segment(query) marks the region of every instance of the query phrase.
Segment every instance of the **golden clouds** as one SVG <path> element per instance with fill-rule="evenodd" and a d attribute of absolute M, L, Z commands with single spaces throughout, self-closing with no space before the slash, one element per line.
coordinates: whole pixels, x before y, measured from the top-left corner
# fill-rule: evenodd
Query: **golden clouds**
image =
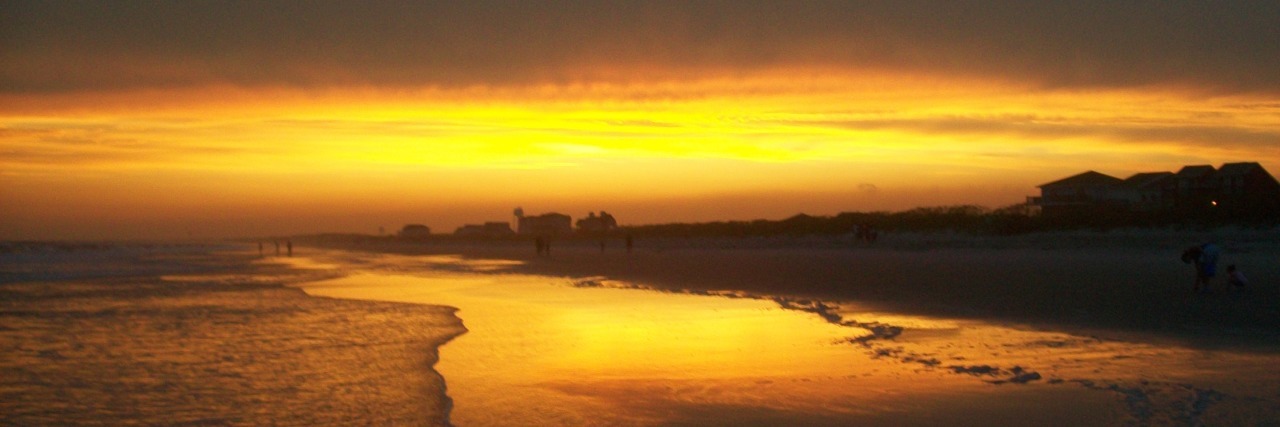
<path fill-rule="evenodd" d="M 324 0 L 299 4 L 152 3 L 143 7 L 51 2 L 10 3 L 0 15 L 0 194 L 10 206 L 47 206 L 42 212 L 91 210 L 72 202 L 89 194 L 114 211 L 136 214 L 147 209 L 245 215 L 282 203 L 355 209 L 354 199 L 381 211 L 546 200 L 582 207 L 603 199 L 642 207 L 675 200 L 689 212 L 718 212 L 729 204 L 704 201 L 716 197 L 739 200 L 744 216 L 788 215 L 809 205 L 815 215 L 836 210 L 908 208 L 919 204 L 1016 202 L 1037 183 L 1090 168 L 1121 174 L 1189 164 L 1253 160 L 1280 171 L 1280 74 L 1275 73 L 1277 2 L 1135 5 L 1102 0 L 1042 5 L 994 2 L 978 8 L 963 2 L 728 2 L 544 3 L 491 1 L 358 4 Z M 22 232 L 45 217 L 26 207 L 4 211 L 0 237 Z M 874 196 L 849 191 L 859 182 L 879 189 Z M 685 220 L 675 213 L 648 221 Z"/>
<path fill-rule="evenodd" d="M 154 111 L 143 107 L 148 97 L 130 93 L 113 100 L 95 94 L 89 102 L 67 109 L 50 102 L 23 113 L 11 105 L 2 120 L 7 158 L 1 161 L 9 171 L 48 168 L 172 168 L 220 170 L 339 170 L 383 166 L 495 169 L 561 168 L 604 160 L 672 160 L 723 159 L 748 162 L 838 162 L 912 164 L 949 168 L 997 167 L 1003 157 L 1033 162 L 1055 156 L 1082 156 L 1081 163 L 1108 156 L 1155 155 L 1160 166 L 1169 162 L 1168 156 L 1203 157 L 1235 153 L 1275 162 L 1273 143 L 1280 137 L 1276 103 L 1268 99 L 1206 98 L 1170 91 L 1027 92 L 1025 88 L 938 81 L 923 86 L 920 79 L 869 76 L 808 78 L 794 84 L 785 76 L 768 74 L 734 81 L 716 79 L 648 84 L 547 86 L 386 91 L 359 88 L 318 93 L 281 89 L 253 95 L 223 88 L 185 94 L 186 101 L 158 97 Z"/>
<path fill-rule="evenodd" d="M 333 88 L 321 91 L 284 88 L 250 91 L 234 87 L 86 94 L 81 102 L 72 95 L 9 95 L 0 112 L 0 169 L 5 197 L 37 208 L 12 210 L 4 216 L 37 224 L 51 212 L 96 210 L 107 217 L 137 215 L 140 210 L 184 216 L 246 216 L 287 206 L 298 216 L 323 206 L 355 219 L 361 211 L 404 212 L 415 206 L 503 206 L 531 200 L 584 206 L 604 202 L 634 206 L 677 200 L 689 207 L 647 221 L 677 221 L 723 211 L 727 197 L 751 216 L 789 215 L 808 205 L 816 215 L 840 210 L 897 209 L 940 203 L 1006 204 L 1015 202 L 1050 178 L 1092 168 L 1117 174 L 1166 169 L 1183 164 L 1254 160 L 1279 170 L 1280 102 L 1255 96 L 1211 97 L 1168 89 L 1073 91 L 1049 91 L 985 81 L 818 70 L 675 81 L 419 89 Z M 859 183 L 878 189 L 874 194 L 856 190 Z M 754 203 L 751 197 L 788 203 Z"/>

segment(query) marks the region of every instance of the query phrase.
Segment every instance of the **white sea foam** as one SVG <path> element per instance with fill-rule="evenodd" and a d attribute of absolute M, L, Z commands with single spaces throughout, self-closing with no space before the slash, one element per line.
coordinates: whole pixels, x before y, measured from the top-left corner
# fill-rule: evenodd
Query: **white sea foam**
<path fill-rule="evenodd" d="M 0 246 L 0 283 L 24 281 L 44 281 L 136 276 L 156 276 L 164 274 L 191 274 L 224 270 L 235 260 L 210 256 L 214 253 L 248 249 L 241 246 L 226 244 L 175 243 L 87 243 L 22 242 L 2 242 Z"/>

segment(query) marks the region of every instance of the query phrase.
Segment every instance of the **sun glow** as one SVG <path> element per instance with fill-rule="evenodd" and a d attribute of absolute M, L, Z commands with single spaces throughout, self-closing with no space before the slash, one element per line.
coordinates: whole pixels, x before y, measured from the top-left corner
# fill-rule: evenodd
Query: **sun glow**
<path fill-rule="evenodd" d="M 1207 98 L 1173 90 L 1051 91 L 986 82 L 880 75 L 844 76 L 814 72 L 799 77 L 780 73 L 680 81 L 413 89 L 338 88 L 319 91 L 217 87 L 160 92 L 136 92 L 33 98 L 10 94 L 0 108 L 0 168 L 6 197 L 55 210 L 78 206 L 106 212 L 216 208 L 225 212 L 279 204 L 320 206 L 364 199 L 372 210 L 404 210 L 423 203 L 515 204 L 525 200 L 649 200 L 701 198 L 708 195 L 812 193 L 856 195 L 855 187 L 877 188 L 877 198 L 807 209 L 896 209 L 955 202 L 994 205 L 1016 202 L 1036 185 L 1061 174 L 1096 168 L 1117 173 L 1167 169 L 1178 164 L 1213 163 L 1222 158 L 1257 160 L 1274 169 L 1280 157 L 1273 145 L 1280 107 L 1263 99 Z M 926 200 L 924 193 L 964 192 L 970 199 Z M 50 200 L 43 194 L 95 194 L 78 200 Z"/>

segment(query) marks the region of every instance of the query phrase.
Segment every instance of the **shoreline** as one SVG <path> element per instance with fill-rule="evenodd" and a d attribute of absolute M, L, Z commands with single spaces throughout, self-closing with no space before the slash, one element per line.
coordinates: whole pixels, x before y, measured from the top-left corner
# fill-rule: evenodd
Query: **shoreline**
<path fill-rule="evenodd" d="M 1210 232 L 1098 233 L 1062 233 L 1004 238 L 947 234 L 886 236 L 875 246 L 842 238 L 718 239 L 637 239 L 633 253 L 626 253 L 619 241 L 608 241 L 602 253 L 597 240 L 583 239 L 556 242 L 549 256 L 536 256 L 532 243 L 521 240 L 486 241 L 438 240 L 411 242 L 392 240 L 366 241 L 356 245 L 337 242 L 304 242 L 309 246 L 379 253 L 418 254 L 455 254 L 470 258 L 508 259 L 522 262 L 502 272 L 577 278 L 600 276 L 669 290 L 737 290 L 777 296 L 850 301 L 876 309 L 919 315 L 986 320 L 1126 340 L 1173 342 L 1203 348 L 1280 352 L 1280 332 L 1266 326 L 1280 324 L 1280 297 L 1272 281 L 1280 277 L 1280 238 L 1269 232 L 1215 230 Z M 1240 263 L 1253 283 L 1249 293 L 1225 292 L 1225 279 L 1218 278 L 1212 295 L 1191 294 L 1192 269 L 1176 259 L 1181 248 L 1203 238 L 1214 238 L 1224 246 L 1223 264 Z"/>
<path fill-rule="evenodd" d="M 457 399 L 467 409 L 456 414 L 461 422 L 498 419 L 574 419 L 600 405 L 616 406 L 621 414 L 687 417 L 681 410 L 712 411 L 719 397 L 663 394 L 695 384 L 742 385 L 740 397 L 756 396 L 760 389 L 775 389 L 793 397 L 831 386 L 835 391 L 872 387 L 910 394 L 907 400 L 890 399 L 870 414 L 828 413 L 803 403 L 824 398 L 837 407 L 857 406 L 863 396 L 819 393 L 799 400 L 755 401 L 742 409 L 791 408 L 774 415 L 758 412 L 742 417 L 769 425 L 785 419 L 883 420 L 905 401 L 930 413 L 989 411 L 1008 415 L 1013 407 L 998 408 L 991 399 L 1018 399 L 1041 416 L 1048 407 L 1079 415 L 1072 408 L 1110 408 L 1110 414 L 1086 424 L 1102 424 L 1103 420 L 1189 424 L 1205 420 L 1236 420 L 1271 412 L 1249 400 L 1272 392 L 1259 375 L 1276 355 L 1221 351 L 1137 340 L 1084 336 L 1060 329 L 1036 330 L 979 315 L 972 321 L 866 310 L 864 304 L 781 297 L 777 293 L 680 291 L 598 276 L 569 278 L 526 271 L 568 264 L 597 273 L 602 260 L 598 248 L 564 248 L 520 266 L 493 260 L 513 247 L 488 247 L 486 257 L 439 256 L 381 252 L 316 251 L 316 258 L 357 261 L 359 273 L 319 285 L 325 295 L 461 307 L 475 335 L 446 350 L 441 373 L 458 382 Z M 787 353 L 792 344 L 782 344 L 783 360 L 840 351 L 831 366 L 779 382 L 791 368 L 747 369 L 730 380 L 672 380 L 681 374 L 652 375 L 680 355 L 699 355 L 680 363 L 697 365 L 698 369 L 680 368 L 680 372 L 712 372 L 739 363 L 752 367 L 766 352 L 719 351 L 718 343 L 781 343 L 807 333 L 831 327 L 864 329 L 866 334 L 840 329 L 838 338 L 800 339 L 818 345 L 808 351 Z M 767 312 L 803 320 L 805 326 L 773 321 L 769 325 L 789 325 L 772 331 L 723 327 L 722 323 L 700 324 L 695 313 L 741 320 Z M 510 407 L 509 382 L 517 389 L 549 387 L 558 409 L 548 416 L 544 405 Z M 774 259 L 774 265 L 803 265 L 785 255 L 796 252 L 812 259 L 814 251 L 746 250 L 727 254 L 734 261 L 748 255 Z M 977 395 L 976 407 L 952 408 L 955 396 L 932 402 L 935 392 Z M 730 338 L 723 342 L 711 339 L 672 339 L 671 330 L 677 335 L 717 331 Z M 724 261 L 703 253 L 693 271 L 713 272 Z M 710 347 L 659 355 L 683 343 L 705 343 Z M 756 304 L 749 316 L 731 313 L 727 306 Z M 720 354 L 750 355 L 743 359 L 706 363 Z M 677 267 L 676 276 L 689 273 L 677 263 L 662 257 L 663 268 Z M 699 299 L 693 312 L 682 312 L 683 300 Z M 657 396 L 637 404 L 633 397 L 637 392 Z M 845 372 L 852 365 L 868 372 Z M 805 384 L 791 391 L 786 384 Z M 535 368 L 520 370 L 526 361 Z"/>
<path fill-rule="evenodd" d="M 934 413 L 1004 413 L 1011 408 L 984 404 L 992 396 L 1020 402 L 1022 408 L 1037 408 L 1023 415 L 1047 422 L 1046 408 L 1066 410 L 1085 401 L 1129 416 L 1115 396 L 1065 384 L 1071 375 L 1040 380 L 1040 373 L 1009 365 L 1029 366 L 1027 360 L 1013 361 L 976 353 L 969 357 L 937 355 L 930 366 L 917 361 L 915 350 L 932 345 L 929 332 L 905 341 L 889 341 L 895 333 L 849 319 L 833 320 L 833 307 L 759 296 L 732 297 L 613 286 L 609 284 L 571 285 L 550 277 L 513 274 L 487 277 L 472 270 L 443 268 L 425 274 L 412 268 L 414 257 L 392 256 L 383 265 L 403 268 L 360 273 L 319 284 L 316 291 L 324 295 L 429 304 L 440 303 L 460 307 L 476 334 L 442 349 L 441 373 L 457 384 L 452 397 L 462 406 L 455 419 L 466 425 L 502 425 L 518 419 L 523 424 L 616 425 L 720 424 L 769 425 L 804 419 L 821 425 L 872 424 L 934 425 L 928 421 Z M 858 390 L 867 387 L 896 391 L 879 397 L 862 396 Z M 1054 341 L 1060 334 L 1000 335 L 1004 338 L 1033 337 Z M 451 256 L 452 260 L 415 260 L 428 263 L 441 262 L 463 267 L 468 262 Z M 906 417 L 896 412 L 905 405 L 925 411 Z M 1106 415 L 1073 419 L 1085 424 L 1100 424 Z M 958 393 L 973 406 L 961 409 L 952 405 Z M 928 326 L 915 326 L 952 331 L 947 323 Z M 987 386 L 1006 383 L 1020 385 L 996 389 Z M 894 397 L 897 392 L 912 395 L 910 401 Z M 1012 340 L 1009 345 L 1040 347 Z M 1000 350 L 1003 357 L 1018 350 Z M 860 328 L 873 335 L 860 336 Z"/>
<path fill-rule="evenodd" d="M 14 353 L 0 368 L 8 379 L 0 423 L 78 424 L 99 422 L 157 424 L 213 423 L 238 425 L 282 422 L 315 425 L 347 424 L 356 418 L 374 424 L 449 425 L 450 404 L 443 375 L 434 368 L 440 361 L 439 347 L 466 332 L 454 308 L 434 305 L 340 299 L 311 295 L 294 284 L 327 276 L 262 259 L 224 243 L 162 247 L 125 244 L 3 255 L 0 288 L 5 297 L 0 312 L 8 327 L 0 329 L 0 341 Z"/>
<path fill-rule="evenodd" d="M 1032 268 L 1042 276 L 1093 277 L 1111 264 L 1078 268 L 1101 255 L 1124 258 L 1117 266 L 1132 267 L 1167 261 L 1162 251 L 1136 251 L 1132 248 L 1062 247 L 1039 250 L 991 246 L 913 249 L 893 246 L 815 246 L 811 243 L 695 241 L 639 244 L 633 253 L 580 240 L 556 245 L 551 256 L 537 256 L 524 244 L 394 245 L 329 251 L 295 246 L 294 257 L 261 257 L 241 251 L 207 254 L 206 258 L 183 258 L 188 272 L 167 272 L 175 258 L 150 265 L 167 271 L 149 276 L 154 285 L 129 295 L 142 307 L 110 303 L 107 311 L 88 310 L 81 329 L 151 318 L 161 335 L 102 333 L 115 353 L 153 352 L 171 346 L 195 372 L 180 375 L 128 357 L 97 363 L 78 353 L 50 353 L 78 365 L 140 373 L 123 378 L 158 376 L 174 384 L 148 400 L 195 394 L 207 406 L 186 411 L 231 423 L 268 419 L 325 424 L 346 418 L 435 424 L 504 419 L 511 412 L 541 420 L 573 420 L 603 410 L 617 410 L 638 420 L 695 419 L 727 402 L 751 411 L 740 419 L 771 424 L 785 420 L 897 420 L 893 409 L 928 401 L 922 423 L 932 414 L 980 412 L 992 417 L 1016 413 L 1016 408 L 989 403 L 1014 399 L 1048 421 L 1047 408 L 1079 415 L 1071 408 L 1108 406 L 1113 412 L 1096 420 L 1223 420 L 1272 413 L 1248 399 L 1272 392 L 1259 378 L 1239 385 L 1275 355 L 1222 352 L 1206 359 L 1200 347 L 1152 346 L 1149 334 L 1124 342 L 1113 327 L 1100 338 L 1079 335 L 1046 316 L 1039 331 L 1003 316 L 1034 314 L 1038 307 L 965 306 L 989 297 L 949 293 L 955 284 L 986 277 L 1017 277 Z M 819 343 L 805 354 L 816 358 L 831 350 L 833 364 L 782 382 L 790 368 L 734 371 L 728 362 L 701 356 L 685 361 L 698 369 L 725 368 L 738 379 L 621 379 L 616 373 L 648 372 L 681 354 L 717 355 L 719 340 L 669 338 L 657 347 L 641 324 L 692 334 L 720 331 L 733 338 L 722 343 L 757 344 L 781 352 L 768 359 L 758 349 L 737 363 L 753 367 L 762 360 L 795 361 L 789 346 L 770 346 L 803 333 L 850 326 L 870 331 L 870 336 L 849 337 L 838 330 L 842 345 L 831 346 L 831 337 L 799 340 Z M 913 395 L 909 401 L 886 397 L 872 413 L 823 412 L 808 399 L 755 401 L 761 390 L 814 396 L 841 408 L 857 408 L 862 395 L 821 393 L 822 387 L 848 391 L 869 386 Z M 762 324 L 745 338 L 714 320 L 720 310 L 676 312 L 689 297 L 727 297 L 699 303 L 759 313 L 760 302 L 782 317 Z M 60 404 L 121 420 L 166 421 L 148 405 L 111 408 L 94 399 Z M 693 402 L 670 388 L 707 384 L 729 387 L 737 393 L 700 395 Z M 511 395 L 489 368 L 499 361 L 505 370 L 496 375 L 550 394 Z M 561 411 L 549 419 L 542 404 L 509 408 L 510 399 L 533 401 L 555 395 Z M 104 293 L 142 280 L 136 277 L 81 279 L 101 285 Z M 650 351 L 703 341 L 711 347 L 657 357 Z M 1198 369 L 1223 369 L 1238 378 L 1201 377 Z M 453 351 L 441 348 L 474 329 L 476 335 Z M 1005 297 L 1056 297 L 1041 284 L 1035 291 Z M 1167 374 L 1145 360 L 1153 357 L 1180 368 Z M 965 286 L 968 293 L 1007 286 L 1007 282 Z M 516 360 L 542 361 L 526 378 Z M 635 326 L 610 326 L 611 316 L 632 317 Z M 488 287 L 504 281 L 507 294 L 498 301 Z M 939 312 L 936 319 L 896 317 L 921 312 Z M 303 410 L 316 399 L 330 403 L 322 411 Z M 1268 250 L 1238 251 L 1247 245 L 1229 245 L 1240 254 L 1273 254 Z M 124 388 L 121 395 L 134 399 L 146 389 Z M 644 311 L 622 309 L 643 300 L 652 305 Z M 75 289 L 52 286 L 61 298 L 75 295 Z M 471 294 L 448 280 L 472 282 Z M 890 308 L 900 296 L 910 303 L 901 310 Z M 951 405 L 960 394 L 975 407 Z M 693 312 L 713 316 L 698 327 Z M 1264 351 L 1248 340 L 1232 346 Z M 46 363 L 52 370 L 76 372 L 58 363 Z M 851 302 L 837 310 L 821 301 Z M 588 297 L 566 306 L 565 296 Z M 443 286 L 416 283 L 438 277 Z M 659 292 L 632 295 L 632 287 Z M 130 346 L 139 337 L 155 344 Z M 644 393 L 652 398 L 635 402 L 635 393 Z M 223 384 L 218 378 L 251 379 Z M 869 358 L 883 363 L 846 363 Z M 56 378 L 85 378 L 61 372 Z M 697 290 L 738 290 L 721 294 Z M 192 334 L 211 338 L 189 341 Z"/>

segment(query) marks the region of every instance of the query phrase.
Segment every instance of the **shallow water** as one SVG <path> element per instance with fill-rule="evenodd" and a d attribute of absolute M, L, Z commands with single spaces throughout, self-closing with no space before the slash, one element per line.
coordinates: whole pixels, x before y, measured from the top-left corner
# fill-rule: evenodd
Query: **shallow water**
<path fill-rule="evenodd" d="M 441 379 L 431 368 L 437 346 L 462 330 L 448 307 L 311 298 L 298 290 L 279 286 L 282 278 L 297 278 L 298 272 L 254 268 L 242 254 L 213 252 L 221 248 L 183 247 L 177 255 L 161 249 L 113 248 L 83 252 L 55 252 L 0 258 L 5 271 L 19 271 L 40 281 L 14 279 L 0 286 L 0 425 L 441 425 L 446 420 L 448 407 Z"/>
<path fill-rule="evenodd" d="M 467 259 L 444 257 L 376 256 L 353 264 L 367 265 L 350 276 L 302 285 L 309 293 L 336 297 L 441 304 L 456 307 L 469 332 L 442 347 L 439 366 L 455 405 L 451 417 L 459 425 L 565 424 L 580 425 L 792 425 L 815 424 L 974 425 L 1245 424 L 1278 420 L 1276 374 L 1267 372 L 1277 357 L 1129 343 L 984 323 L 867 312 L 853 303 L 826 303 L 727 293 L 713 295 L 657 291 L 598 278 L 570 279 L 493 273 L 495 262 L 482 263 L 487 274 L 466 273 Z"/>

